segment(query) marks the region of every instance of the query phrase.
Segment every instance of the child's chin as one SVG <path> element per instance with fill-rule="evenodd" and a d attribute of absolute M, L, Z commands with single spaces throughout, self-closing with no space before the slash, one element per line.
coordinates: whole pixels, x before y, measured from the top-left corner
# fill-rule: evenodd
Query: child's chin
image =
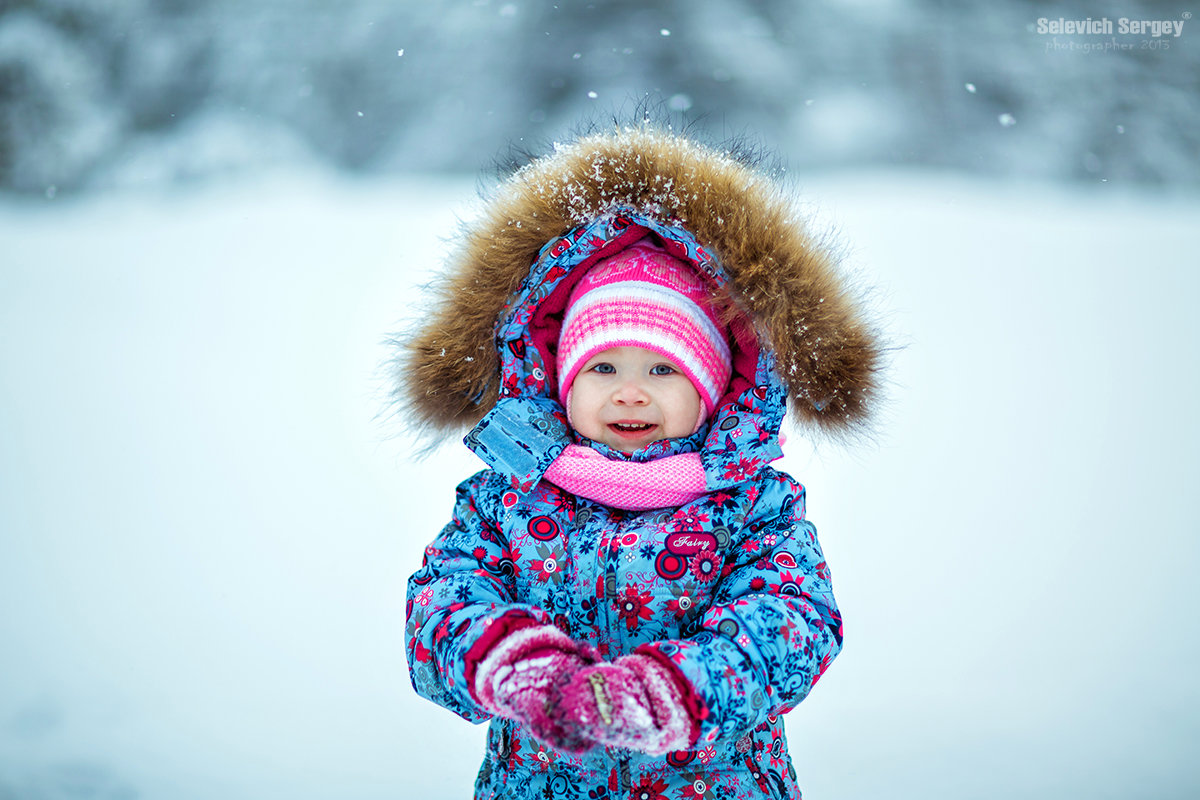
<path fill-rule="evenodd" d="M 611 449 L 628 454 L 630 454 L 658 440 L 656 437 L 645 437 L 645 438 L 632 441 L 628 439 L 623 438 L 606 442 Z"/>
<path fill-rule="evenodd" d="M 613 450 L 628 454 L 634 452 L 645 444 L 639 440 L 631 440 L 626 437 L 620 437 L 605 430 L 603 435 L 594 439 Z"/>

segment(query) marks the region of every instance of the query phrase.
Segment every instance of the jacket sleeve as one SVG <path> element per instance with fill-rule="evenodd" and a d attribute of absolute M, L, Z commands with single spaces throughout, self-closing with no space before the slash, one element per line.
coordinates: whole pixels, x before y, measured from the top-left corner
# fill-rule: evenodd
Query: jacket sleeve
<path fill-rule="evenodd" d="M 499 496 L 506 486 L 501 476 L 487 469 L 459 484 L 452 520 L 425 549 L 423 564 L 408 580 L 406 645 L 410 677 L 417 693 L 475 723 L 491 717 L 472 696 L 471 686 L 474 661 L 490 642 L 496 641 L 503 633 L 521 626 L 549 622 L 549 615 L 539 607 L 514 601 L 513 560 L 509 544 L 496 523 Z"/>
<path fill-rule="evenodd" d="M 772 716 L 786 712 L 801 702 L 842 647 L 842 622 L 832 593 L 829 573 L 813 525 L 804 519 L 804 489 L 788 476 L 769 468 L 761 483 L 762 491 L 741 529 L 735 536 L 711 605 L 701 619 L 698 632 L 688 638 L 648 643 L 637 650 L 673 663 L 694 695 L 688 701 L 700 718 L 697 745 L 745 733 Z"/>

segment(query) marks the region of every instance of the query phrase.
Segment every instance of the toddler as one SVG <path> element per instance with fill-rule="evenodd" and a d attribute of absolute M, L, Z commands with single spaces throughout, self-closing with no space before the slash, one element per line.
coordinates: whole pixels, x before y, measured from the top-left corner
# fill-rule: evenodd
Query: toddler
<path fill-rule="evenodd" d="M 402 372 L 408 410 L 434 433 L 474 425 L 464 440 L 489 466 L 459 485 L 452 520 L 425 550 L 424 563 L 409 581 L 407 644 L 412 683 L 420 694 L 474 722 L 491 720 L 476 798 L 800 798 L 781 716 L 804 698 L 842 646 L 842 627 L 815 529 L 805 518 L 804 488 L 768 463 L 781 456 L 779 430 L 790 394 L 797 421 L 835 433 L 850 431 L 864 419 L 873 391 L 880 346 L 826 253 L 803 232 L 776 186 L 730 155 L 648 127 L 586 137 L 518 171 L 494 195 L 482 220 L 465 230 L 433 313 L 406 346 Z"/>

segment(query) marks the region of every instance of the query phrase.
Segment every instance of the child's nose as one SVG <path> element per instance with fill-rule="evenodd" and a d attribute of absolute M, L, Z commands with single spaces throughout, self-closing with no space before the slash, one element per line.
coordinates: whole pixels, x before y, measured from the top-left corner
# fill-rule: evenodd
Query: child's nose
<path fill-rule="evenodd" d="M 635 380 L 622 381 L 614 393 L 614 402 L 619 405 L 637 405 L 646 404 L 649 399 L 648 395 L 641 383 Z"/>

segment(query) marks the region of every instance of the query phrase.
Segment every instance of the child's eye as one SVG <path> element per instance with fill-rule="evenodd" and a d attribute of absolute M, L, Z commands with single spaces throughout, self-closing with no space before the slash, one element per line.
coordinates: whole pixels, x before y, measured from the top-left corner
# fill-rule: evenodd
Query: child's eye
<path fill-rule="evenodd" d="M 661 376 L 673 374 L 676 372 L 675 368 L 666 364 L 659 364 L 652 367 L 651 372 L 652 375 L 657 375 Z"/>
<path fill-rule="evenodd" d="M 611 374 L 615 372 L 615 369 L 612 364 L 605 362 L 601 362 L 592 366 L 591 370 L 600 374 Z"/>

